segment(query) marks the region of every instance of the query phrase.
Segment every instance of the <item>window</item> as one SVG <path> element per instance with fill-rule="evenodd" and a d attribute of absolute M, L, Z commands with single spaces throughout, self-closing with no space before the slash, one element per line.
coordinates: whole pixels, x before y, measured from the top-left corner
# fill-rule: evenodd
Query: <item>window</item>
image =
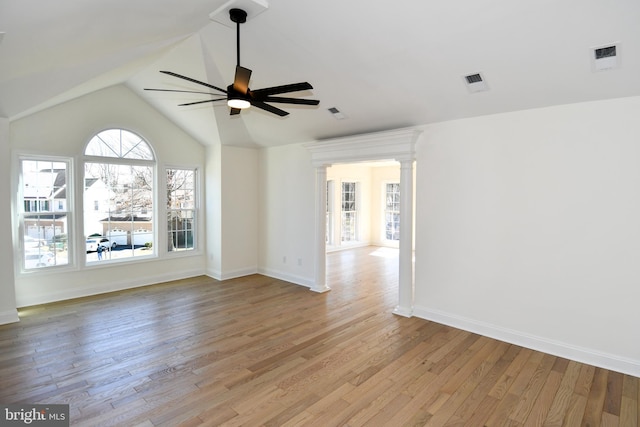
<path fill-rule="evenodd" d="M 357 225 L 356 186 L 356 182 L 343 182 L 342 187 L 341 206 L 342 204 L 341 215 L 341 242 L 357 241 Z"/>
<path fill-rule="evenodd" d="M 139 136 L 123 129 L 108 129 L 94 136 L 89 142 L 85 151 L 84 178 L 84 233 L 87 239 L 87 263 L 105 260 L 126 260 L 136 257 L 153 255 L 155 251 L 154 245 L 153 186 L 155 179 L 155 161 L 150 145 Z"/>
<path fill-rule="evenodd" d="M 190 250 L 194 250 L 194 241 L 196 217 L 196 190 L 195 186 L 196 178 L 196 170 L 168 168 L 166 172 L 167 208 L 168 244 L 168 252 Z"/>
<path fill-rule="evenodd" d="M 400 212 L 399 213 L 400 205 L 400 183 L 387 183 L 385 186 L 385 240 L 399 240 Z"/>
<path fill-rule="evenodd" d="M 20 167 L 20 181 L 19 196 L 22 200 L 18 205 L 24 208 L 19 213 L 22 267 L 25 271 L 42 268 L 68 264 L 69 260 L 66 234 L 71 226 L 71 212 L 65 210 L 67 203 L 70 164 L 70 160 L 52 160 L 33 158 L 21 158 L 19 163 Z"/>

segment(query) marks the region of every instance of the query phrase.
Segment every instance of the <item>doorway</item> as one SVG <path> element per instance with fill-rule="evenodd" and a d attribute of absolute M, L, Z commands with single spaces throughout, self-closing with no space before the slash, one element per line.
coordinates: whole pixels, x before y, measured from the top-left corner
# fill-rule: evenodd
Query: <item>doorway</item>
<path fill-rule="evenodd" d="M 415 129 L 403 129 L 320 141 L 304 145 L 310 150 L 313 164 L 316 169 L 316 205 L 315 226 L 316 230 L 314 246 L 315 258 L 315 272 L 314 283 L 310 290 L 317 292 L 325 292 L 330 291 L 326 279 L 327 199 L 327 168 L 334 164 L 355 163 L 373 161 L 395 161 L 400 163 L 400 194 L 412 195 L 408 197 L 401 197 L 400 222 L 406 225 L 400 228 L 398 280 L 398 303 L 394 311 L 395 314 L 411 317 L 413 313 L 414 286 L 413 276 L 413 184 L 415 153 L 415 144 L 421 132 Z"/>

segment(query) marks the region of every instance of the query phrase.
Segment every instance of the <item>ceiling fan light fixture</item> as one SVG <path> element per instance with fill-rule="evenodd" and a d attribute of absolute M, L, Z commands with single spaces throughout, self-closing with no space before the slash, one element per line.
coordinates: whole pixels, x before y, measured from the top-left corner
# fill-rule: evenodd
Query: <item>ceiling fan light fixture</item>
<path fill-rule="evenodd" d="M 227 105 L 232 108 L 239 109 L 246 109 L 250 107 L 250 102 L 244 99 L 236 98 L 231 98 L 227 100 Z"/>

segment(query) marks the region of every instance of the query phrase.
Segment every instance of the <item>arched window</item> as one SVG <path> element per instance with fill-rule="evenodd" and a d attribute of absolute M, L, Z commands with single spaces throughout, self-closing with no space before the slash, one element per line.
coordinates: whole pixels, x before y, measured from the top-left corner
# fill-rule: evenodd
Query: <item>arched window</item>
<path fill-rule="evenodd" d="M 83 206 L 84 210 L 84 232 L 86 239 L 87 263 L 102 262 L 106 260 L 126 260 L 137 257 L 154 255 L 155 251 L 154 201 L 155 159 L 151 146 L 139 135 L 123 129 L 108 129 L 97 134 L 90 140 L 85 149 Z"/>

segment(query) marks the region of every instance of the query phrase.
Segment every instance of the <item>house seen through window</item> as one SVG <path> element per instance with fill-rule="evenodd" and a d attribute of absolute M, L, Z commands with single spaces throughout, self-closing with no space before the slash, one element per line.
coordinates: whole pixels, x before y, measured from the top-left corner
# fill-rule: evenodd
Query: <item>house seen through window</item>
<path fill-rule="evenodd" d="M 22 269 L 26 271 L 46 267 L 69 264 L 69 260 L 67 240 L 67 233 L 72 224 L 69 208 L 67 187 L 69 166 L 69 160 L 50 160 L 31 158 L 20 158 L 20 183 L 19 194 L 21 210 L 19 210 L 20 242 L 22 265 Z"/>
<path fill-rule="evenodd" d="M 103 260 L 123 260 L 155 254 L 154 240 L 155 224 L 153 215 L 155 171 L 155 159 L 149 144 L 136 134 L 122 129 L 110 129 L 99 133 L 90 140 L 85 151 L 84 174 L 84 234 L 86 238 L 86 254 L 87 263 L 99 262 Z"/>
<path fill-rule="evenodd" d="M 196 171 L 192 169 L 180 169 L 168 168 L 166 171 L 167 212 L 168 242 L 168 252 L 190 250 L 194 249 L 194 239 L 196 212 Z"/>

